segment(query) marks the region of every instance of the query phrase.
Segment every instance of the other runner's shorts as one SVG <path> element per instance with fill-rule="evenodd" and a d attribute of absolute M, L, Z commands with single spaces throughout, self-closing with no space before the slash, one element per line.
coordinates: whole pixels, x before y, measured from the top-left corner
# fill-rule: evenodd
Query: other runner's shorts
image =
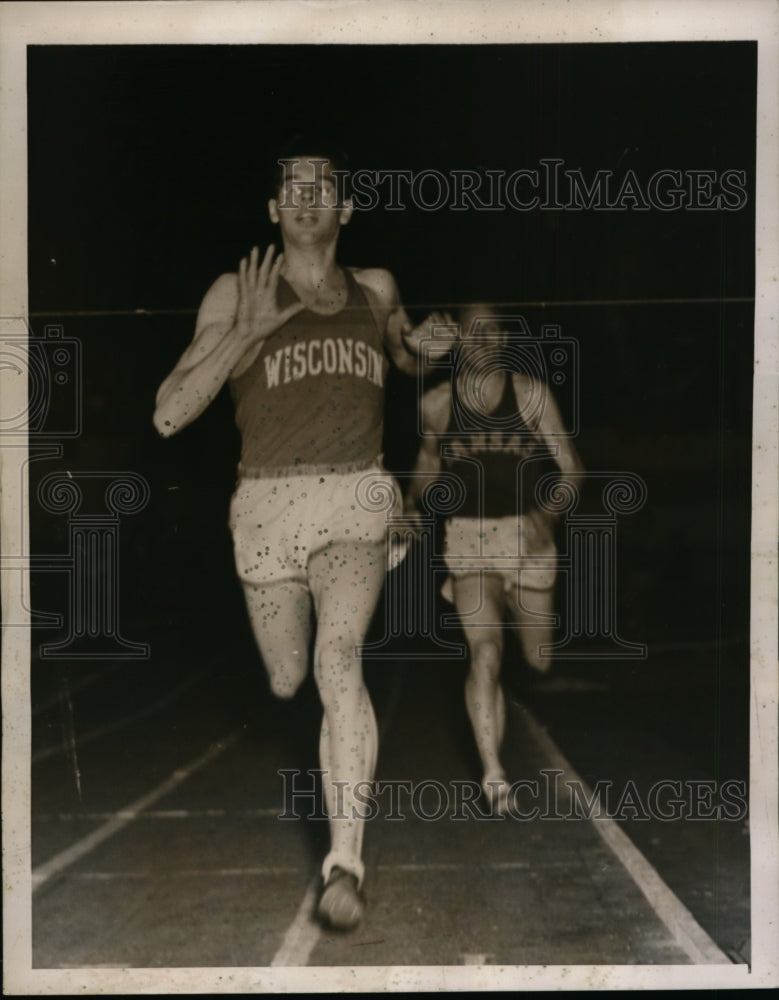
<path fill-rule="evenodd" d="M 556 576 L 556 548 L 551 528 L 543 516 L 536 514 L 491 519 L 483 518 L 453 517 L 446 522 L 444 545 L 444 559 L 450 574 L 441 588 L 442 595 L 453 603 L 452 579 L 458 579 L 476 573 L 490 572 L 502 576 L 506 590 L 516 587 L 542 591 L 552 589 Z"/>
<path fill-rule="evenodd" d="M 378 465 L 356 472 L 329 472 L 282 476 L 240 477 L 230 504 L 229 525 L 232 533 L 237 574 L 243 583 L 263 584 L 284 580 L 308 581 L 307 563 L 311 555 L 333 542 L 384 543 L 386 552 L 387 520 L 402 510 L 401 490 L 393 477 Z M 395 553 L 396 560 L 403 555 Z"/>

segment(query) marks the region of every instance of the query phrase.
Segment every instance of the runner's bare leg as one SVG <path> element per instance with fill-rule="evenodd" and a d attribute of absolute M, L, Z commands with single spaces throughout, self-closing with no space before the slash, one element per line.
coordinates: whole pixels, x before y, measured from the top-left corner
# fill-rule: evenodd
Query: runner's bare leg
<path fill-rule="evenodd" d="M 554 588 L 539 590 L 529 588 L 520 584 L 520 588 L 513 587 L 508 596 L 509 611 L 515 623 L 519 626 L 517 630 L 527 662 L 533 669 L 544 674 L 551 669 L 553 659 L 550 653 L 542 654 L 541 647 L 553 642 L 553 625 L 548 621 L 554 610 Z M 548 620 L 539 624 L 542 615 Z"/>
<path fill-rule="evenodd" d="M 307 585 L 296 581 L 279 581 L 260 585 L 244 583 L 244 592 L 253 632 L 267 671 L 272 692 L 280 698 L 292 698 L 305 677 L 308 669 L 308 653 L 310 637 L 311 600 Z"/>
<path fill-rule="evenodd" d="M 452 581 L 455 605 L 461 616 L 461 622 L 469 651 L 470 666 L 465 685 L 465 701 L 484 772 L 484 782 L 501 780 L 505 777 L 499 755 L 505 729 L 505 701 L 499 679 L 503 650 L 502 624 L 503 620 L 504 584 L 502 577 L 495 574 L 471 574 Z"/>
<path fill-rule="evenodd" d="M 360 860 L 365 821 L 359 817 L 365 808 L 354 797 L 355 783 L 372 779 L 375 770 L 378 742 L 375 715 L 363 677 L 359 646 L 364 640 L 384 583 L 386 568 L 386 550 L 383 542 L 375 544 L 335 542 L 311 556 L 308 564 L 309 582 L 318 618 L 314 657 L 314 674 L 323 706 L 323 717 L 320 741 L 320 760 L 331 831 L 331 850 L 323 865 L 323 874 L 326 880 L 333 863 L 352 872 L 362 881 L 363 865 Z"/>

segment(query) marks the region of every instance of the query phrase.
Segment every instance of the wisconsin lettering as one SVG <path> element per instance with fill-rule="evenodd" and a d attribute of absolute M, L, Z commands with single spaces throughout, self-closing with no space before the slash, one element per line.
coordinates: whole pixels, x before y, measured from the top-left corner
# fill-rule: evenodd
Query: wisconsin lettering
<path fill-rule="evenodd" d="M 312 339 L 281 348 L 264 358 L 267 389 L 271 389 L 280 385 L 326 374 L 352 375 L 359 378 L 365 378 L 379 386 L 383 386 L 384 357 L 377 351 L 362 341 L 339 338 Z"/>

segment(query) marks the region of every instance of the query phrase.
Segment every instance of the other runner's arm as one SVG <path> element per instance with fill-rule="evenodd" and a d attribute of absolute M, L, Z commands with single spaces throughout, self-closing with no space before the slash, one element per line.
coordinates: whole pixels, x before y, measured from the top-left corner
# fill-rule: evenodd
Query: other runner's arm
<path fill-rule="evenodd" d="M 514 373 L 513 382 L 520 412 L 530 428 L 538 433 L 545 443 L 561 472 L 561 479 L 578 488 L 584 472 L 584 468 L 570 434 L 567 430 L 551 390 L 544 382 L 528 376 Z M 539 397 L 541 401 L 540 407 L 538 403 Z"/>
<path fill-rule="evenodd" d="M 404 503 L 405 514 L 409 515 L 418 514 L 420 501 L 427 487 L 437 479 L 441 468 L 440 437 L 444 433 L 448 421 L 451 403 L 451 390 L 449 382 L 442 382 L 424 394 L 420 404 L 420 413 L 422 433 L 419 449 Z"/>
<path fill-rule="evenodd" d="M 448 313 L 440 311 L 432 311 L 423 322 L 414 327 L 401 302 L 398 288 L 394 278 L 390 272 L 382 269 L 355 270 L 355 277 L 365 290 L 376 309 L 383 327 L 386 348 L 393 363 L 402 372 L 413 375 L 420 371 L 418 358 L 420 353 L 422 340 L 432 336 L 434 326 L 449 328 L 449 336 L 440 337 L 442 346 L 448 348 L 457 336 L 456 324 Z M 435 367 L 428 364 L 422 367 L 422 373 L 430 371 Z"/>

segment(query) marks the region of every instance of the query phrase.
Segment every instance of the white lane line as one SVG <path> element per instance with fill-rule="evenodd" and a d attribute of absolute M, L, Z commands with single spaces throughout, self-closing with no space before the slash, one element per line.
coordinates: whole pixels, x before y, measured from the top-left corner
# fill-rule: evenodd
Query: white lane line
<path fill-rule="evenodd" d="M 676 943 L 695 964 L 719 964 L 731 966 L 732 962 L 710 937 L 614 820 L 607 817 L 588 820 L 626 870 L 645 897 Z M 521 710 L 525 724 L 551 766 L 564 772 L 560 777 L 560 786 L 567 789 L 566 781 L 578 784 L 589 801 L 592 797 L 592 792 L 566 759 L 543 727 L 524 705 Z"/>
<path fill-rule="evenodd" d="M 72 873 L 66 877 L 73 880 L 92 881 L 131 880 L 152 879 L 156 881 L 177 878 L 224 877 L 273 877 L 300 874 L 300 869 L 293 866 L 253 866 L 255 867 L 236 868 L 168 869 L 164 871 L 152 870 L 117 871 L 89 871 Z M 376 865 L 376 871 L 402 873 L 433 872 L 474 872 L 474 865 L 466 863 L 429 863 L 425 864 Z M 477 867 L 494 871 L 529 870 L 531 866 L 528 862 L 509 861 L 483 864 Z"/>
<path fill-rule="evenodd" d="M 285 933 L 280 946 L 270 963 L 270 967 L 300 967 L 305 966 L 321 935 L 321 928 L 315 917 L 315 909 L 321 885 L 321 876 L 318 872 L 308 886 L 295 917 Z"/>
<path fill-rule="evenodd" d="M 380 871 L 407 872 L 439 872 L 462 871 L 472 872 L 481 869 L 486 869 L 499 871 L 506 870 L 529 870 L 531 866 L 528 862 L 510 861 L 503 862 L 493 862 L 477 864 L 469 863 L 413 863 L 376 865 L 376 869 Z"/>
<path fill-rule="evenodd" d="M 277 818 L 284 812 L 281 807 L 262 808 L 241 810 L 213 809 L 202 809 L 148 810 L 138 814 L 130 814 L 127 810 L 103 812 L 44 814 L 36 814 L 33 818 L 34 823 L 53 822 L 105 821 L 116 817 L 157 820 L 248 817 L 255 818 Z"/>
<path fill-rule="evenodd" d="M 32 872 L 32 892 L 36 891 L 47 881 L 89 853 L 100 844 L 112 836 L 133 820 L 147 807 L 173 790 L 196 772 L 216 758 L 237 741 L 244 731 L 240 730 L 225 737 L 210 747 L 208 751 L 172 774 L 169 778 L 145 795 L 136 800 L 118 814 L 94 831 L 41 865 Z"/>
<path fill-rule="evenodd" d="M 134 967 L 132 965 L 119 963 L 91 963 L 87 964 L 73 963 L 65 963 L 59 962 L 53 968 L 62 969 L 87 970 L 91 969 L 100 970 L 116 970 L 120 969 L 126 972 Z"/>
<path fill-rule="evenodd" d="M 300 869 L 290 866 L 278 866 L 273 867 L 197 869 L 187 869 L 159 871 L 118 871 L 104 872 L 94 871 L 74 873 L 66 877 L 72 880 L 94 881 L 135 880 L 152 879 L 157 882 L 175 878 L 228 877 L 274 877 L 300 874 Z"/>

